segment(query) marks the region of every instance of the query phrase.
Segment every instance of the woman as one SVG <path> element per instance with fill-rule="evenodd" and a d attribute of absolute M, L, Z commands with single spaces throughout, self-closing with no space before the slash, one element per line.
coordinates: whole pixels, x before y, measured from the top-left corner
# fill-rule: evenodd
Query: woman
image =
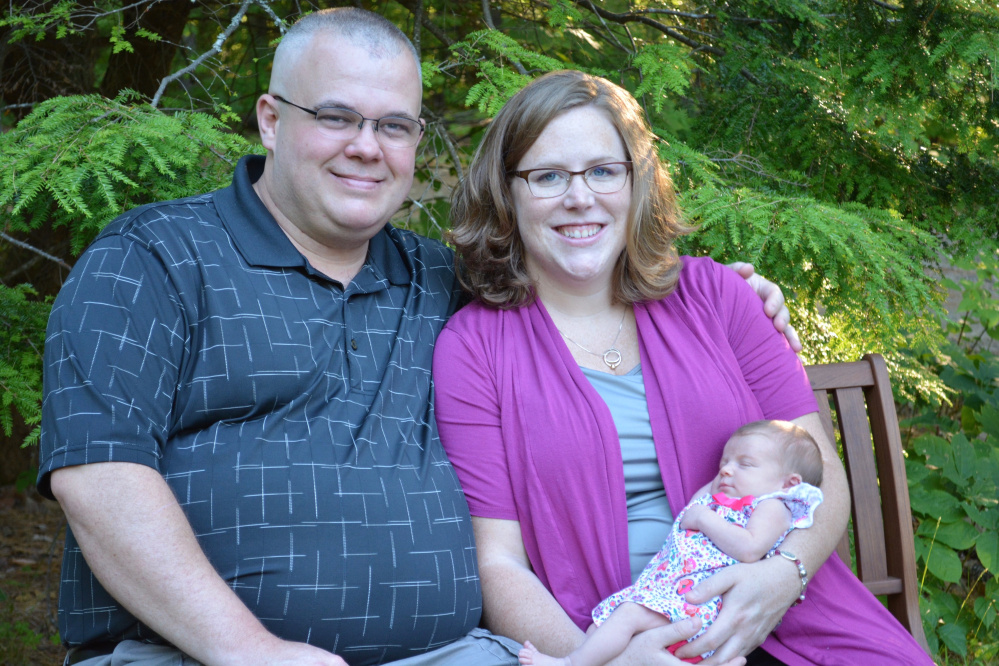
<path fill-rule="evenodd" d="M 848 516 L 848 492 L 843 469 L 822 428 L 803 367 L 760 309 L 758 299 L 737 275 L 708 259 L 677 258 L 672 242 L 687 230 L 678 218 L 670 180 L 657 158 L 640 107 L 627 92 L 607 81 L 574 71 L 542 76 L 511 99 L 491 124 L 465 181 L 455 193 L 453 240 L 464 263 L 465 281 L 477 300 L 454 316 L 438 340 L 434 366 L 438 422 L 445 447 L 460 476 L 473 517 L 484 598 L 484 621 L 491 630 L 522 641 L 529 638 L 545 653 L 565 656 L 582 642 L 594 604 L 631 583 L 668 532 L 673 516 L 715 473 L 714 465 L 729 434 L 745 423 L 763 418 L 789 420 L 805 428 L 819 443 L 823 459 L 825 500 L 811 529 L 789 536 L 781 550 L 793 556 L 732 566 L 696 587 L 687 597 L 695 605 L 721 594 L 725 605 L 710 631 L 675 653 L 682 658 L 716 650 L 706 664 L 723 663 L 764 644 L 749 663 L 931 664 L 919 647 L 832 553 Z M 615 664 L 676 664 L 653 629 L 636 637 Z M 786 612 L 803 595 L 805 603 Z"/>

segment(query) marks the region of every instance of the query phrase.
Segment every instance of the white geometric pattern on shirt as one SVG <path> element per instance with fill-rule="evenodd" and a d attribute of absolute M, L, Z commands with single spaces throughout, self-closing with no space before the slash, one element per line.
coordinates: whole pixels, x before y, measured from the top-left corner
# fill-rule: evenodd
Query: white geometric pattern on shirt
<path fill-rule="evenodd" d="M 450 642 L 475 625 L 481 612 L 475 552 L 464 496 L 439 443 L 430 398 L 430 364 L 433 342 L 447 317 L 454 284 L 450 252 L 441 245 L 393 230 L 397 242 L 406 245 L 413 283 L 392 286 L 383 271 L 368 265 L 344 290 L 300 269 L 249 267 L 216 218 L 211 195 L 144 208 L 102 238 L 81 258 L 54 307 L 47 346 L 46 428 L 44 434 L 42 472 L 66 465 L 113 459 L 157 466 L 177 495 L 208 557 L 241 598 L 272 630 L 292 640 L 307 640 L 361 663 L 381 663 Z M 75 641 L 149 635 L 99 587 L 71 538 L 64 562 L 61 617 L 65 638 Z"/>

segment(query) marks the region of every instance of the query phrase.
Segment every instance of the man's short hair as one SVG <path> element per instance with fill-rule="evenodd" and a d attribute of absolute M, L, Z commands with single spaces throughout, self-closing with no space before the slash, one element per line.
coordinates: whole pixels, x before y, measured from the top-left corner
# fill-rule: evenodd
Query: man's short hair
<path fill-rule="evenodd" d="M 799 473 L 803 481 L 815 486 L 820 486 L 823 476 L 822 457 L 817 443 L 807 430 L 791 422 L 778 420 L 759 420 L 745 425 L 734 432 L 731 439 L 748 435 L 761 435 L 770 439 L 780 448 L 780 459 L 784 473 Z"/>
<path fill-rule="evenodd" d="M 301 48 L 317 33 L 326 32 L 350 39 L 353 43 L 364 46 L 372 56 L 387 57 L 397 55 L 401 47 L 407 49 L 412 55 L 419 71 L 420 61 L 418 53 L 406 34 L 395 25 L 380 15 L 363 9 L 351 7 L 323 9 L 306 15 L 292 25 L 282 38 L 275 55 L 275 61 L 279 61 L 279 55 Z"/>

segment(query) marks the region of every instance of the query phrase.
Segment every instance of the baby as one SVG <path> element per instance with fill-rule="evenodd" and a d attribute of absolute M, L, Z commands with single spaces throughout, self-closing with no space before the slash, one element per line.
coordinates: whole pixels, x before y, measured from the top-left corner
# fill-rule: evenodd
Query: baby
<path fill-rule="evenodd" d="M 719 596 L 697 607 L 684 601 L 686 592 L 721 568 L 739 562 L 753 562 L 773 553 L 792 529 L 810 527 L 815 508 L 821 503 L 822 460 L 817 444 L 805 429 L 785 421 L 757 421 L 739 428 L 726 443 L 717 474 L 678 515 L 664 545 L 631 586 L 606 598 L 591 613 L 597 629 L 590 631 L 584 643 L 564 659 L 543 655 L 528 640 L 519 654 L 520 663 L 541 666 L 597 666 L 609 662 L 624 651 L 632 637 L 644 631 L 693 616 L 702 619 L 702 629 L 691 640 L 704 633 L 716 617 L 722 603 Z M 668 648 L 671 653 L 683 645 L 682 641 Z M 695 664 L 711 653 L 687 661 Z"/>

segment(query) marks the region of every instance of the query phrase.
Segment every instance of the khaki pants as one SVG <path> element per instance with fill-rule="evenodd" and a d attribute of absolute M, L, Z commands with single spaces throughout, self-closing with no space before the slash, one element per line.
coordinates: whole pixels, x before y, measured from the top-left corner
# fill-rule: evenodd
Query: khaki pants
<path fill-rule="evenodd" d="M 492 634 L 485 629 L 475 628 L 465 637 L 442 648 L 391 663 L 396 666 L 516 666 L 518 662 L 517 655 L 521 647 L 516 641 Z M 64 663 L 79 666 L 203 666 L 199 662 L 185 655 L 172 646 L 146 643 L 135 641 L 124 641 L 116 646 L 113 653 L 77 661 L 72 659 L 72 650 Z"/>

